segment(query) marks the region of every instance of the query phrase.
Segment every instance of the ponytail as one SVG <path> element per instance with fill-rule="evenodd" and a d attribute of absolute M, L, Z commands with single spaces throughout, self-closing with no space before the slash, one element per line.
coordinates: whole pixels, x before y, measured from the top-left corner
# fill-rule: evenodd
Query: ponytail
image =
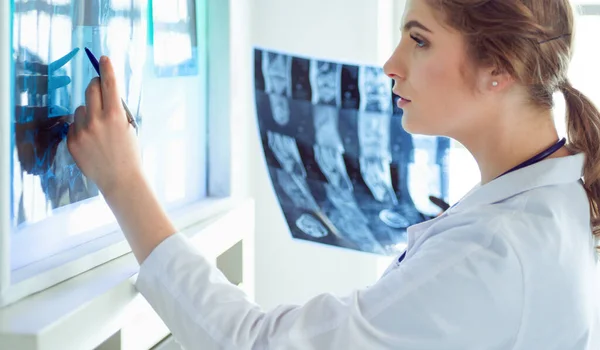
<path fill-rule="evenodd" d="M 600 113 L 596 106 L 584 95 L 570 84 L 568 80 L 559 86 L 565 97 L 567 114 L 566 113 L 567 135 L 570 150 L 577 153 L 582 152 L 585 154 L 585 162 L 583 174 L 584 187 L 587 193 L 590 204 L 590 208 L 592 231 L 596 238 L 600 238 Z"/>

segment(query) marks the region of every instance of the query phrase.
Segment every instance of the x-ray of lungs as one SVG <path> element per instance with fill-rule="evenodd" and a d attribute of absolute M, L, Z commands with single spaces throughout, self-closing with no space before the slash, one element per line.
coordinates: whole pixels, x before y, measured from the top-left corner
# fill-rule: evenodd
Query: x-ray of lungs
<path fill-rule="evenodd" d="M 270 148 L 274 154 L 282 169 L 291 174 L 302 177 L 306 177 L 306 172 L 295 140 L 291 137 L 273 132 L 268 131 L 267 135 L 268 139 L 268 143 Z"/>
<path fill-rule="evenodd" d="M 443 197 L 441 192 L 442 186 L 440 172 L 440 166 L 436 160 L 436 155 L 438 151 L 438 145 L 439 139 L 420 135 L 413 135 L 414 151 L 414 161 L 409 164 L 409 177 L 413 179 L 419 179 L 419 181 L 409 181 L 409 191 L 416 207 L 421 213 L 432 216 L 439 212 L 439 207 L 435 206 L 432 202 L 428 200 L 428 196 Z"/>
<path fill-rule="evenodd" d="M 111 57 L 118 78 L 119 90 L 140 123 L 139 109 L 141 96 L 141 80 L 144 68 L 147 41 L 146 18 L 146 1 L 140 0 L 111 1 L 107 0 L 14 0 L 13 25 L 13 54 L 15 75 L 13 79 L 14 99 L 13 131 L 12 216 L 13 226 L 18 227 L 40 221 L 54 214 L 55 210 L 97 196 L 99 191 L 94 184 L 87 180 L 76 166 L 66 146 L 66 136 L 76 108 L 85 103 L 85 90 L 91 79 L 97 75 L 85 54 L 83 48 L 87 47 L 98 56 L 107 55 Z"/>
<path fill-rule="evenodd" d="M 316 144 L 314 145 L 315 159 L 321 170 L 327 179 L 329 183 L 336 187 L 347 190 L 352 190 L 352 184 L 347 173 L 343 158 L 344 148 L 338 129 L 338 109 L 334 107 L 326 105 L 313 105 Z"/>

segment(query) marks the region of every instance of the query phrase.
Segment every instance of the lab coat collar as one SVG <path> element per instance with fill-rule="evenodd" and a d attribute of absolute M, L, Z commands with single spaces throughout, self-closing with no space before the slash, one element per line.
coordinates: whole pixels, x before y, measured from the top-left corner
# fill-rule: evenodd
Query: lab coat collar
<path fill-rule="evenodd" d="M 478 184 L 471 189 L 461 200 L 441 215 L 433 219 L 412 226 L 407 229 L 408 248 L 412 246 L 420 234 L 437 222 L 447 216 L 457 212 L 479 207 L 483 205 L 495 203 L 535 188 L 573 182 L 578 181 L 582 176 L 585 158 L 584 153 L 581 153 L 565 157 L 548 159 L 505 175 L 484 185 Z"/>
<path fill-rule="evenodd" d="M 452 213 L 465 210 L 483 205 L 496 203 L 519 194 L 536 188 L 574 182 L 578 181 L 582 177 L 585 158 L 584 152 L 573 155 L 564 157 L 547 159 L 532 165 L 507 174 L 492 181 L 482 186 L 478 185 L 467 195 L 449 210 Z"/>

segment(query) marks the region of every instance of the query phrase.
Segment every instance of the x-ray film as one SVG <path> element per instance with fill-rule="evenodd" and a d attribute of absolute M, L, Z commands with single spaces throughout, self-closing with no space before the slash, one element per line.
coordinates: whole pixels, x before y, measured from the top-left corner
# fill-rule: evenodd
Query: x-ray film
<path fill-rule="evenodd" d="M 96 74 L 84 51 L 85 46 L 98 56 L 103 55 L 110 56 L 119 79 L 119 89 L 130 109 L 140 124 L 141 81 L 144 69 L 147 40 L 146 18 L 147 14 L 146 2 L 142 0 L 66 0 L 62 1 L 42 0 L 11 0 L 13 12 L 13 41 L 14 75 L 12 82 L 14 101 L 13 129 L 11 210 L 14 234 L 26 226 L 43 220 L 78 203 L 93 199 L 99 194 L 96 186 L 83 175 L 76 165 L 67 148 L 66 135 L 76 107 L 85 104 L 85 90 L 90 81 Z"/>
<path fill-rule="evenodd" d="M 190 76 L 199 74 L 198 48 L 196 14 L 196 0 L 152 0 L 152 26 L 153 62 L 156 76 L 161 77 Z"/>
<path fill-rule="evenodd" d="M 404 131 L 401 124 L 402 110 L 397 107 L 392 92 L 392 80 L 385 75 L 381 67 L 366 66 L 291 55 L 275 51 L 254 49 L 256 111 L 264 153 L 274 189 L 293 237 L 299 239 L 382 255 L 395 255 L 405 247 L 407 227 L 435 217 L 441 210 L 428 199 L 431 195 L 448 201 L 448 176 L 447 165 L 450 140 L 442 137 L 413 136 Z"/>

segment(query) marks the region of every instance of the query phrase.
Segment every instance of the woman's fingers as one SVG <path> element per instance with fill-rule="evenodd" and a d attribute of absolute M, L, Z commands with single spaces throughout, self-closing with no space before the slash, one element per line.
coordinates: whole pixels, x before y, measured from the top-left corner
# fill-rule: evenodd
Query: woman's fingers
<path fill-rule="evenodd" d="M 93 118 L 102 114 L 103 104 L 102 92 L 100 78 L 95 76 L 90 82 L 85 92 L 86 104 L 87 108 L 92 115 L 92 119 Z"/>
<path fill-rule="evenodd" d="M 70 128 L 73 128 L 75 136 L 77 134 L 86 127 L 87 123 L 86 119 L 87 117 L 87 110 L 86 106 L 81 106 L 76 109 L 74 116 L 74 121 Z"/>
<path fill-rule="evenodd" d="M 129 187 L 129 178 L 139 178 L 142 171 L 140 154 L 135 136 L 127 123 L 119 95 L 114 71 L 109 61 L 105 56 L 100 59 L 101 71 L 100 78 L 93 79 L 86 90 L 86 106 L 81 106 L 75 111 L 74 122 L 70 127 L 67 143 L 74 160 L 85 176 L 96 184 L 103 194 L 112 193 Z"/>
<path fill-rule="evenodd" d="M 67 146 L 72 156 L 76 159 L 79 153 L 77 143 L 81 133 L 86 124 L 87 110 L 85 106 L 79 106 L 75 111 L 73 116 L 74 120 L 72 124 L 70 124 L 69 129 L 67 135 Z"/>
<path fill-rule="evenodd" d="M 123 110 L 120 95 L 118 91 L 117 81 L 112 64 L 107 56 L 102 56 L 100 60 L 100 72 L 102 77 L 101 81 L 102 97 L 103 107 L 108 115 L 113 115 Z"/>

